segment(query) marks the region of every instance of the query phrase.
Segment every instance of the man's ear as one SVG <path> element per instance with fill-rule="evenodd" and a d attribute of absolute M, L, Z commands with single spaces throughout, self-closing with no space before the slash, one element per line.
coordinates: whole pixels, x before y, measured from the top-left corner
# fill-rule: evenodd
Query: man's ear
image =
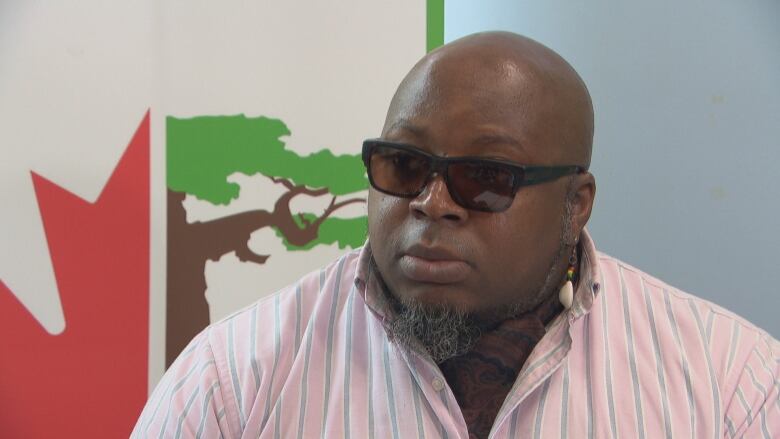
<path fill-rule="evenodd" d="M 585 172 L 574 176 L 574 180 L 572 186 L 571 201 L 571 229 L 575 237 L 579 237 L 588 221 L 592 211 L 596 190 L 595 177 L 589 172 Z"/>

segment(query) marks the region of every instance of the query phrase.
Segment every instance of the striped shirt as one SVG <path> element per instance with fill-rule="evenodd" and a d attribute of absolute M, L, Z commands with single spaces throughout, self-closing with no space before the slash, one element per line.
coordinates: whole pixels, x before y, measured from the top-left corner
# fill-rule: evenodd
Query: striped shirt
<path fill-rule="evenodd" d="M 150 398 L 131 437 L 260 438 L 468 438 L 467 427 L 453 395 L 437 366 L 424 355 L 407 351 L 390 341 L 383 325 L 384 306 L 376 278 L 370 271 L 368 244 L 277 293 L 207 328 L 191 342 L 165 375 Z M 496 438 L 584 437 L 663 438 L 780 437 L 780 345 L 767 333 L 722 308 L 678 290 L 614 258 L 596 252 L 590 237 L 584 232 L 581 276 L 573 306 L 555 318 L 523 367 L 496 418 L 490 436 Z"/>

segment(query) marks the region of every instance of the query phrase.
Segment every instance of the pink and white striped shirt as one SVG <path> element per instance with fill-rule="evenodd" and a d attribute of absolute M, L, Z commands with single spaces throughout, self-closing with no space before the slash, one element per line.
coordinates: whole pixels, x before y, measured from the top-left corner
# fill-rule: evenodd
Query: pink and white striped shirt
<path fill-rule="evenodd" d="M 468 438 L 467 428 L 456 401 L 437 366 L 423 355 L 403 350 L 389 340 L 382 323 L 384 313 L 375 278 L 369 270 L 370 246 L 349 253 L 320 271 L 304 276 L 299 282 L 207 328 L 193 340 L 168 371 L 149 399 L 131 437 L 262 438 Z M 573 306 L 554 319 L 526 362 L 495 421 L 490 438 L 588 437 L 663 438 L 780 437 L 780 344 L 767 333 L 722 308 L 682 292 L 614 258 L 596 252 L 590 237 L 584 232 L 582 273 Z"/>

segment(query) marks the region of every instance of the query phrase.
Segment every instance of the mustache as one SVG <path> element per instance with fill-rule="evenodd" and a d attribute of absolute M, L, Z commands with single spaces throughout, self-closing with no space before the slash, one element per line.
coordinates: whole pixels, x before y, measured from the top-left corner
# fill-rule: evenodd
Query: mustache
<path fill-rule="evenodd" d="M 401 256 L 412 247 L 421 246 L 432 248 L 446 249 L 450 253 L 457 255 L 459 259 L 473 261 L 473 250 L 466 244 L 465 240 L 458 239 L 456 235 L 447 230 L 438 226 L 426 225 L 405 229 L 403 235 L 398 237 L 395 249 L 399 249 L 399 253 L 397 257 Z"/>

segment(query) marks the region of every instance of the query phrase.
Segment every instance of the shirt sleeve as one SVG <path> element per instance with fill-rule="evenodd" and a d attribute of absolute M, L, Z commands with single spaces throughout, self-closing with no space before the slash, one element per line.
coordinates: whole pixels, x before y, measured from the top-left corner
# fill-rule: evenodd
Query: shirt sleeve
<path fill-rule="evenodd" d="M 752 350 L 741 370 L 736 390 L 726 408 L 725 419 L 725 438 L 780 438 L 780 402 L 779 398 L 780 388 L 780 347 L 777 341 L 764 334 Z"/>
<path fill-rule="evenodd" d="M 194 338 L 170 367 L 149 398 L 132 433 L 130 438 L 232 438 L 225 417 L 225 410 L 221 390 L 221 385 L 207 329 Z"/>

